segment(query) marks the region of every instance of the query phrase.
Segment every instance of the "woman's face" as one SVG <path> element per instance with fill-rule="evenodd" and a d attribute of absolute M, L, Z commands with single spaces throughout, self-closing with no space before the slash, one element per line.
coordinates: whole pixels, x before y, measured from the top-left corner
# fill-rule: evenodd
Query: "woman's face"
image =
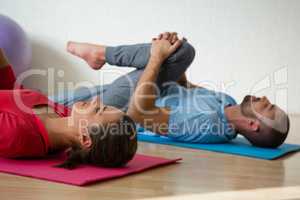
<path fill-rule="evenodd" d="M 89 101 L 84 101 L 77 102 L 73 105 L 72 110 L 71 117 L 76 126 L 82 127 L 86 127 L 93 124 L 96 124 L 104 126 L 108 123 L 113 123 L 118 121 L 125 113 L 118 109 L 114 107 L 105 105 L 102 103 L 99 97 L 96 97 Z"/>

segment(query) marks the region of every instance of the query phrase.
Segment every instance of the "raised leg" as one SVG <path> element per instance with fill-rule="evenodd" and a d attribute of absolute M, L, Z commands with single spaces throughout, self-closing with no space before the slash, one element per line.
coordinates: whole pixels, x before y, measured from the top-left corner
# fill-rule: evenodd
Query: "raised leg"
<path fill-rule="evenodd" d="M 139 78 L 143 72 L 143 68 L 145 67 L 148 62 L 150 56 L 150 52 L 151 44 L 136 44 L 138 45 L 133 45 L 113 47 L 107 47 L 106 52 L 106 61 L 112 65 L 123 66 L 129 66 L 138 68 L 138 69 L 115 80 L 105 92 L 102 97 L 104 103 L 121 109 L 125 111 L 127 110 L 129 101 L 133 93 L 139 79 Z M 182 46 L 173 54 L 169 57 L 163 65 L 160 74 L 158 78 L 157 83 L 161 90 L 165 83 L 177 81 L 181 76 L 185 72 L 192 62 L 195 55 L 195 51 L 193 47 L 188 43 L 184 42 Z"/>
<path fill-rule="evenodd" d="M 111 87 L 110 84 L 106 84 L 108 85 L 100 85 L 93 87 L 89 87 L 91 88 L 84 87 L 78 88 L 74 90 L 66 90 L 58 94 L 52 96 L 48 96 L 48 98 L 57 103 L 62 104 L 66 106 L 71 106 L 75 103 L 79 101 L 86 101 L 91 99 L 92 97 L 97 96 L 102 96 L 102 95 L 107 89 L 107 88 Z"/>

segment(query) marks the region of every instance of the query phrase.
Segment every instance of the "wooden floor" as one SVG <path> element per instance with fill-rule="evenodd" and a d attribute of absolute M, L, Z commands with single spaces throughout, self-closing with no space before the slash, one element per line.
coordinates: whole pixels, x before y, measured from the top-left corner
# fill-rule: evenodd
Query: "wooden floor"
<path fill-rule="evenodd" d="M 270 199 L 300 199 L 300 153 L 293 154 L 281 159 L 273 161 L 266 161 L 203 151 L 187 149 L 144 143 L 140 143 L 139 153 L 150 155 L 156 155 L 170 158 L 181 157 L 184 159 L 182 163 L 151 170 L 143 173 L 85 187 L 79 187 L 50 182 L 0 173 L 0 200 L 53 200 L 68 199 L 77 200 L 133 199 L 180 199 Z M 292 116 L 292 125 L 288 142 L 296 143 L 300 144 L 300 116 Z"/>

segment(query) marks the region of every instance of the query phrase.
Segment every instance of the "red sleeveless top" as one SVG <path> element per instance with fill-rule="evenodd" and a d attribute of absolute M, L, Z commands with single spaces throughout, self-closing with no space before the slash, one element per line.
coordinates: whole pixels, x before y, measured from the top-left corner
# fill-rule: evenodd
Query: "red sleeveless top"
<path fill-rule="evenodd" d="M 0 69 L 0 156 L 3 157 L 15 158 L 20 157 L 41 157 L 47 155 L 49 148 L 50 150 L 51 145 L 49 141 L 48 134 L 42 122 L 32 110 L 33 107 L 39 105 L 47 105 L 52 108 L 59 116 L 64 117 L 69 116 L 70 112 L 70 109 L 60 104 L 55 103 L 50 100 L 44 95 L 37 91 L 28 89 L 23 89 L 21 85 L 18 89 L 14 89 L 16 79 L 11 66 L 9 66 Z"/>

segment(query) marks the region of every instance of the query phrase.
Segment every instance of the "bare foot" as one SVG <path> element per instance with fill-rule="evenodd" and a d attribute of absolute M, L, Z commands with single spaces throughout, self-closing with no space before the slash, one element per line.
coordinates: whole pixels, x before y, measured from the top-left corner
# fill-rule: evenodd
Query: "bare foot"
<path fill-rule="evenodd" d="M 91 44 L 87 43 L 83 43 L 73 42 L 69 41 L 67 45 L 67 51 L 70 53 L 83 59 L 88 63 L 90 67 L 96 70 L 98 70 L 102 68 L 105 63 L 105 51 L 106 47 L 104 46 Z"/>

